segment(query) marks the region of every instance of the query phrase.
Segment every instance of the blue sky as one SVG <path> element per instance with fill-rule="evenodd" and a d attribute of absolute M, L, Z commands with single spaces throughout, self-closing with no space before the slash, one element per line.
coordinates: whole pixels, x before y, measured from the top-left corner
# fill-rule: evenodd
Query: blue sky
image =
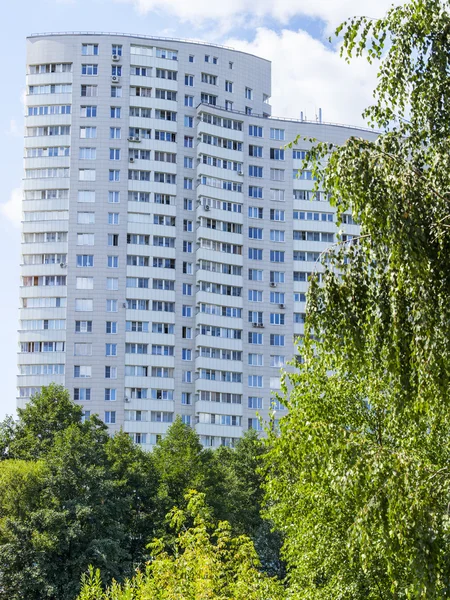
<path fill-rule="evenodd" d="M 0 26 L 3 52 L 1 93 L 0 129 L 3 141 L 0 145 L 0 265 L 3 278 L 0 299 L 2 334 L 0 339 L 0 419 L 15 412 L 20 242 L 20 207 L 23 160 L 23 101 L 25 90 L 25 37 L 31 33 L 77 31 L 120 32 L 211 41 L 260 55 L 272 61 L 273 88 L 272 103 L 274 115 L 298 118 L 302 110 L 309 119 L 314 119 L 319 107 L 323 108 L 324 121 L 362 125 L 361 112 L 370 101 L 375 79 L 373 70 L 362 60 L 349 66 L 339 59 L 336 46 L 330 46 L 327 40 L 334 27 L 347 16 L 367 14 L 373 17 L 381 16 L 391 3 L 387 0 L 244 0 L 164 0 L 30 0 L 19 0 L 8 4 Z"/>

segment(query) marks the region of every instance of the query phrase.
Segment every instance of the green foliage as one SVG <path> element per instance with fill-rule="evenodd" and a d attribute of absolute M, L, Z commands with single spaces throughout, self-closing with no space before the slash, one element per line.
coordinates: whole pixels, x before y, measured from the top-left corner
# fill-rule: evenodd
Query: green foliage
<path fill-rule="evenodd" d="M 18 423 L 6 420 L 0 429 L 4 460 L 0 462 L 0 600 L 42 600 L 71 600 L 79 593 L 81 575 L 87 571 L 89 565 L 100 571 L 104 582 L 119 581 L 110 588 L 115 589 L 148 560 L 147 543 L 159 534 L 174 552 L 176 548 L 176 535 L 164 515 L 176 506 L 186 507 L 185 494 L 196 485 L 204 494 L 215 521 L 230 518 L 233 533 L 250 535 L 261 549 L 264 570 L 279 574 L 279 541 L 259 515 L 262 497 L 260 476 L 254 470 L 264 449 L 254 433 L 238 444 L 236 451 L 225 448 L 219 452 L 203 449 L 194 431 L 177 420 L 152 454 L 144 452 L 122 431 L 110 437 L 104 424 L 95 416 L 81 424 L 79 407 L 72 403 L 64 389 L 53 386 L 44 389 L 21 411 Z M 93 582 L 88 593 L 95 598 Z M 128 584 L 119 588 L 122 595 Z M 18 455 L 25 459 L 12 458 Z"/>
<path fill-rule="evenodd" d="M 275 600 L 284 598 L 284 590 L 279 582 L 261 573 L 259 569 L 259 560 L 251 540 L 247 536 L 232 537 L 231 527 L 226 521 L 219 522 L 216 527 L 213 523 L 211 513 L 205 502 L 205 495 L 192 492 L 187 496 L 187 510 L 173 509 L 168 516 L 171 525 L 177 533 L 175 548 L 166 549 L 163 539 L 155 540 L 150 546 L 152 557 L 144 573 L 139 573 L 130 581 L 126 582 L 123 586 L 114 585 L 102 594 L 98 571 L 91 569 L 88 576 L 83 579 L 83 586 L 78 600 L 171 600 L 178 597 L 184 600 L 231 599 L 240 600 L 245 597 L 251 600 Z"/>
<path fill-rule="evenodd" d="M 17 408 L 19 421 L 10 434 L 10 442 L 8 456 L 12 458 L 37 459 L 46 453 L 50 448 L 57 433 L 63 431 L 70 425 L 79 425 L 82 414 L 82 408 L 72 402 L 68 391 L 60 385 L 50 384 L 49 386 L 43 387 L 41 393 L 35 395 L 32 402 L 28 403 L 24 408 Z"/>
<path fill-rule="evenodd" d="M 267 466 L 268 513 L 286 536 L 284 549 L 293 588 L 298 598 L 318 599 L 349 598 L 446 598 L 450 596 L 450 548 L 448 507 L 450 488 L 450 302 L 450 233 L 448 228 L 450 191 L 450 130 L 449 95 L 450 16 L 448 3 L 432 0 L 414 0 L 407 5 L 391 9 L 384 19 L 353 18 L 338 29 L 343 33 L 342 53 L 348 57 L 367 55 L 370 62 L 381 59 L 374 105 L 365 112 L 372 125 L 386 130 L 373 141 L 353 138 L 340 147 L 318 143 L 306 157 L 318 178 L 318 185 L 328 193 L 340 216 L 349 208 L 362 230 L 357 240 L 330 248 L 325 257 L 323 286 L 313 277 L 308 298 L 308 313 L 302 352 L 306 362 L 291 379 L 292 391 L 285 390 L 289 415 L 280 422 L 280 436 L 271 435 Z"/>
<path fill-rule="evenodd" d="M 18 423 L 7 428 L 9 439 L 5 456 L 24 455 L 28 460 L 5 460 L 0 463 L 0 598 L 11 600 L 71 599 L 78 594 L 81 575 L 90 564 L 100 569 L 106 580 L 122 580 L 133 572 L 134 567 L 143 563 L 146 544 L 156 533 L 155 522 L 157 480 L 151 456 L 133 444 L 128 436 L 121 433 L 110 439 L 105 425 L 94 417 L 81 424 L 79 407 L 72 403 L 64 389 L 52 385 L 33 398 L 26 408 L 21 410 Z M 37 454 L 41 457 L 39 461 L 32 460 Z"/>

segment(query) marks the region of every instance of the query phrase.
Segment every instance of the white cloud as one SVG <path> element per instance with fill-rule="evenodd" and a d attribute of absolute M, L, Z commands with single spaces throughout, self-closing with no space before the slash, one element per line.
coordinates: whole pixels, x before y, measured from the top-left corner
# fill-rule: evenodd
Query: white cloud
<path fill-rule="evenodd" d="M 256 18 L 260 24 L 263 18 L 270 17 L 285 25 L 290 18 L 302 15 L 314 18 L 320 18 L 332 28 L 348 17 L 364 14 L 373 17 L 380 17 L 392 5 L 392 0 L 316 0 L 312 2 L 308 0 L 240 0 L 213 1 L 209 0 L 170 0 L 162 4 L 160 0 L 118 0 L 133 4 L 142 15 L 152 11 L 162 14 L 166 13 L 179 19 L 184 22 L 188 22 L 197 26 L 201 26 L 212 20 L 221 22 L 221 27 L 227 22 L 230 30 L 238 24 L 242 25 L 248 19 L 252 21 Z"/>
<path fill-rule="evenodd" d="M 10 221 L 14 226 L 19 227 L 21 226 L 22 212 L 22 188 L 16 188 L 12 190 L 9 200 L 4 203 L 0 204 L 0 213 Z"/>
<path fill-rule="evenodd" d="M 362 110 L 372 102 L 372 91 L 376 84 L 376 66 L 370 66 L 364 59 L 354 60 L 349 66 L 331 46 L 327 47 L 304 31 L 283 30 L 280 34 L 268 29 L 261 28 L 256 31 L 255 39 L 251 42 L 234 39 L 227 40 L 226 44 L 240 50 L 264 57 L 272 61 L 272 99 L 273 115 L 295 118 L 299 118 L 302 110 L 307 120 L 315 120 L 319 107 L 323 109 L 323 121 L 334 122 L 357 125 L 364 124 L 361 116 Z"/>

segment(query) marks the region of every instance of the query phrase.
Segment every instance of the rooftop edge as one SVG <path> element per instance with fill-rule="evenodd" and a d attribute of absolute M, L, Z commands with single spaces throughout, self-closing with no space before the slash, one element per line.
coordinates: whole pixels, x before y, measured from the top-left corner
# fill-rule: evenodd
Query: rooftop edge
<path fill-rule="evenodd" d="M 230 50 L 236 52 L 254 57 L 266 62 L 271 63 L 271 61 L 262 57 L 224 45 L 217 44 L 212 42 L 208 42 L 190 39 L 154 36 L 142 34 L 135 34 L 116 32 L 74 31 L 68 31 L 64 32 L 31 33 L 26 39 L 38 37 L 61 36 L 79 35 L 112 36 L 116 36 L 141 39 L 161 41 L 177 42 L 194 44 L 203 46 L 207 46 Z"/>

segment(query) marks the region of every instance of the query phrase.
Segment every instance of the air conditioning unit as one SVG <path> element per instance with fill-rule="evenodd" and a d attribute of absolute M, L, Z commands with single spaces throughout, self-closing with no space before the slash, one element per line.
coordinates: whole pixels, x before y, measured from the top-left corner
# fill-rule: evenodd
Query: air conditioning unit
<path fill-rule="evenodd" d="M 121 61 L 120 60 L 120 55 L 116 54 L 113 54 L 112 57 L 112 61 L 117 62 Z"/>
<path fill-rule="evenodd" d="M 140 140 L 139 136 L 131 136 L 127 138 L 129 142 L 140 142 Z"/>
<path fill-rule="evenodd" d="M 123 308 L 127 308 L 127 303 L 125 302 L 123 302 L 122 306 Z"/>
<path fill-rule="evenodd" d="M 281 303 L 279 305 L 280 310 L 281 309 L 285 309 L 285 304 Z"/>
<path fill-rule="evenodd" d="M 130 157 L 129 160 L 130 163 L 134 163 L 135 159 L 132 157 Z"/>
<path fill-rule="evenodd" d="M 209 205 L 205 205 L 204 208 L 205 211 L 209 211 L 210 210 L 210 206 Z"/>
<path fill-rule="evenodd" d="M 259 327 L 259 324 L 257 322 L 253 322 L 252 325 L 254 327 Z"/>
<path fill-rule="evenodd" d="M 237 174 L 241 176 L 245 175 L 244 174 L 244 172 L 242 171 L 237 171 Z"/>
<path fill-rule="evenodd" d="M 61 262 L 60 265 L 61 268 L 63 268 L 67 267 L 67 264 L 63 262 Z"/>
<path fill-rule="evenodd" d="M 124 397 L 124 401 L 125 403 L 129 403 L 130 401 L 131 400 L 127 397 Z"/>
<path fill-rule="evenodd" d="M 277 283 L 273 282 L 270 282 L 270 287 L 277 287 Z"/>
<path fill-rule="evenodd" d="M 263 323 L 258 323 L 258 327 L 261 328 L 265 327 L 264 326 Z"/>
<path fill-rule="evenodd" d="M 112 75 L 111 78 L 111 83 L 116 84 L 120 83 L 120 77 L 116 75 Z"/>

